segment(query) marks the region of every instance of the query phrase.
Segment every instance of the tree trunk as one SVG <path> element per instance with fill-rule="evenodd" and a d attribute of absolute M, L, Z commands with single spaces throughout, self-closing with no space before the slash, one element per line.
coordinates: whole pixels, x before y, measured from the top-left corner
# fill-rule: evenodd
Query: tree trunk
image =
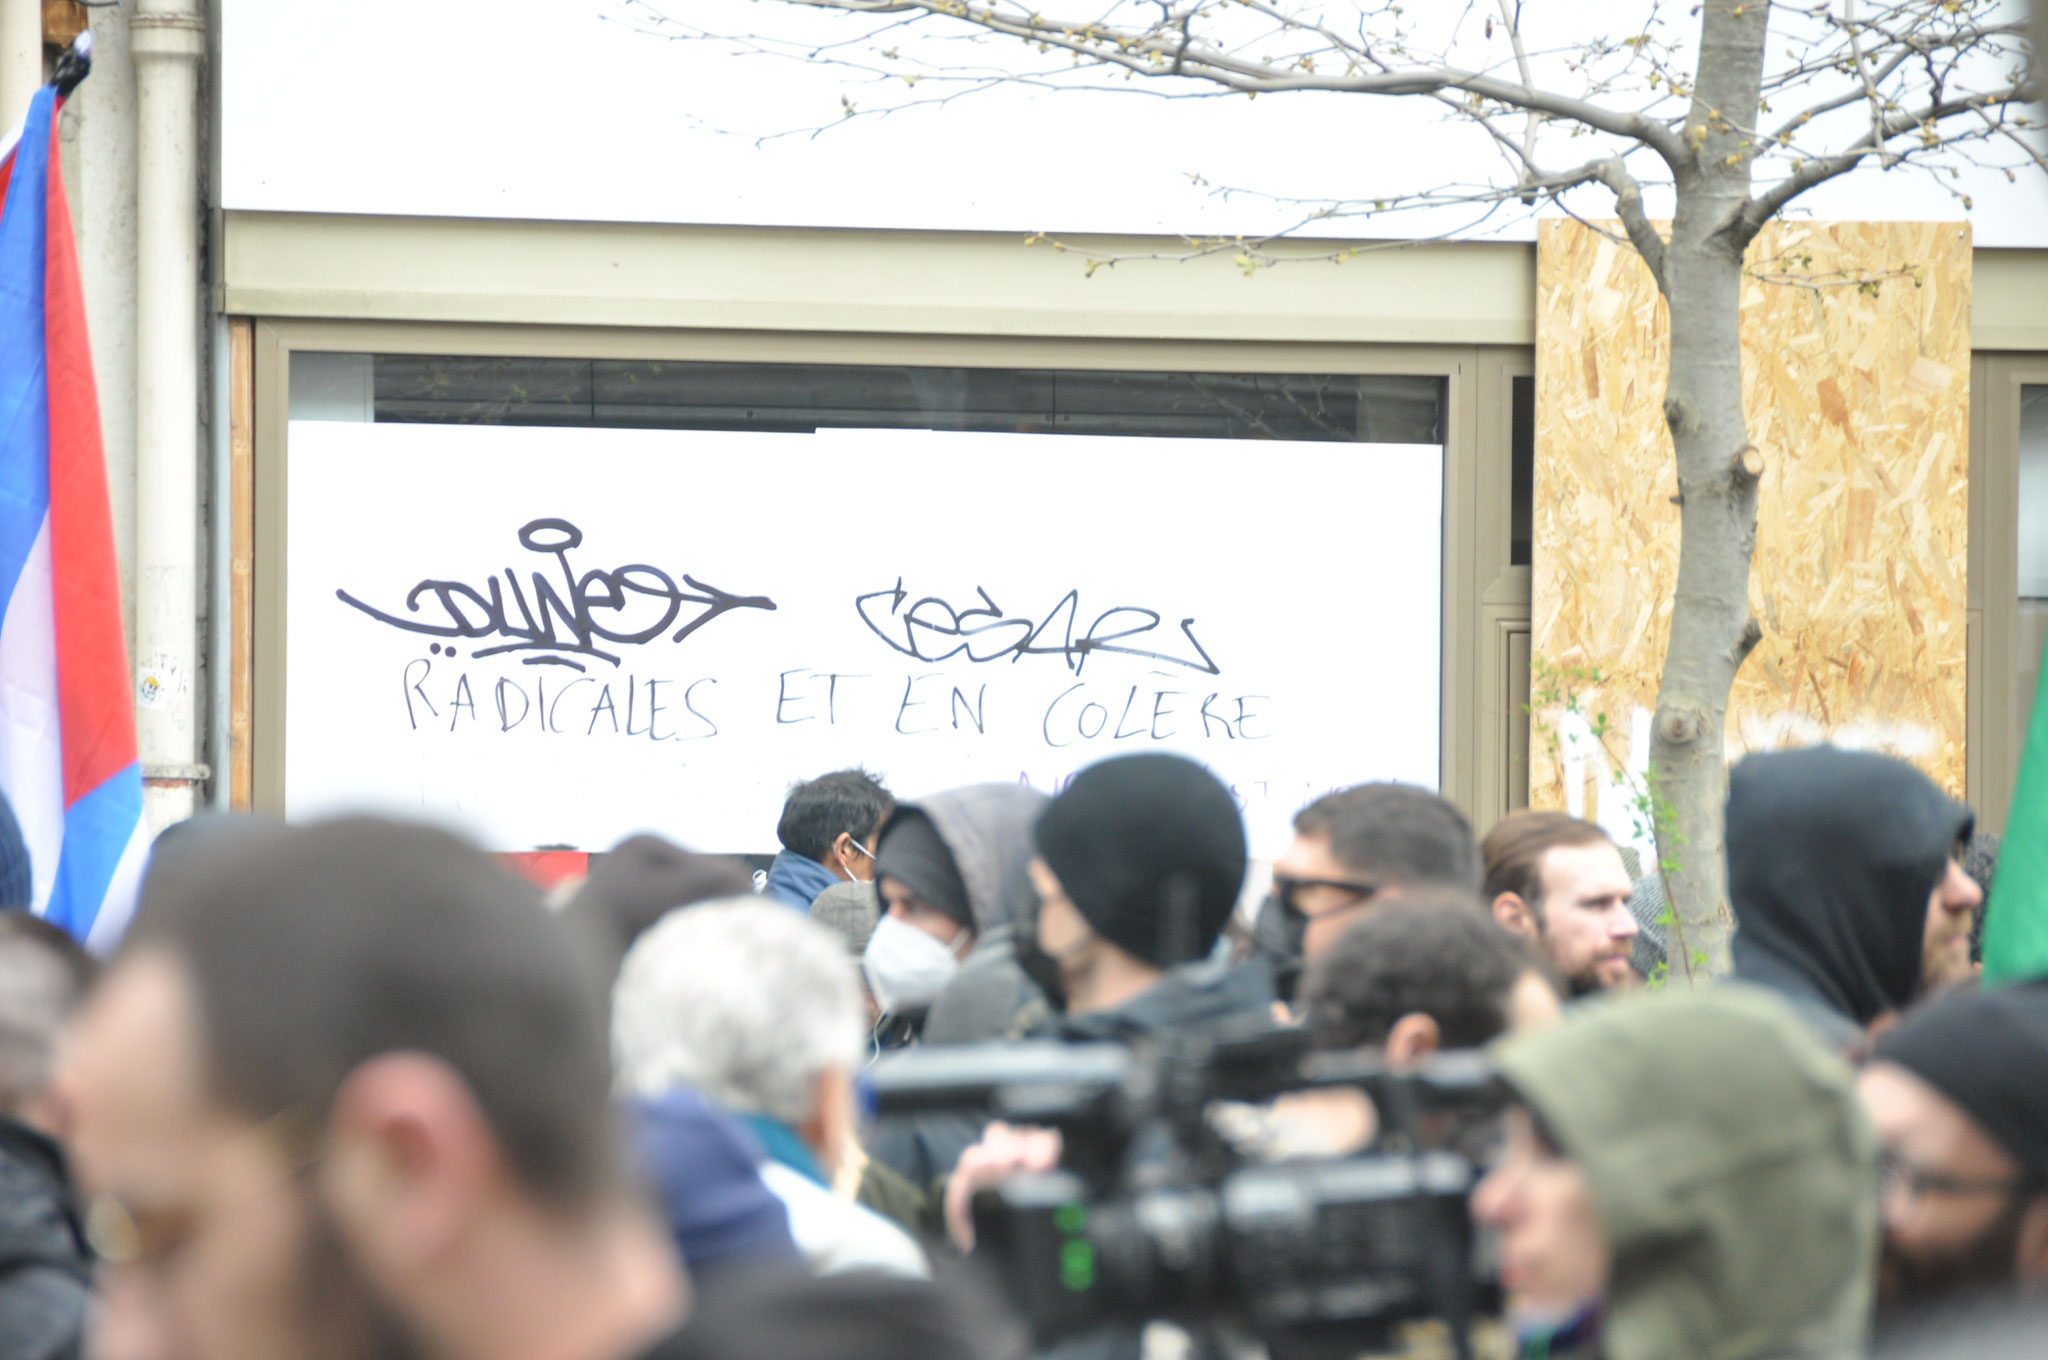
<path fill-rule="evenodd" d="M 1761 635 L 1749 606 L 1748 585 L 1755 539 L 1759 461 L 1748 445 L 1741 382 L 1739 309 L 1751 169 L 1744 132 L 1756 119 L 1769 5 L 1752 3 L 1704 5 L 1700 67 L 1685 136 L 1692 160 L 1677 168 L 1675 212 L 1659 279 L 1668 302 L 1670 353 L 1665 409 L 1677 464 L 1681 543 L 1670 636 L 1653 725 L 1651 785 L 1659 854 L 1676 923 L 1666 928 L 1670 977 L 1698 980 L 1726 973 L 1733 920 L 1728 904 L 1724 833 L 1727 782 L 1723 729 L 1735 675 Z"/>

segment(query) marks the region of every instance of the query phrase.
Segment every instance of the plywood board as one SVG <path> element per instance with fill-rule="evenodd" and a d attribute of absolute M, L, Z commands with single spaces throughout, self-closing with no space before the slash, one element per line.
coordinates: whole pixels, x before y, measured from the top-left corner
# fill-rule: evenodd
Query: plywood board
<path fill-rule="evenodd" d="M 1884 751 L 1910 759 L 1959 797 L 1964 783 L 1971 242 L 1966 223 L 1772 223 L 1752 246 L 1742 301 L 1743 381 L 1749 436 L 1765 459 L 1750 598 L 1765 636 L 1738 676 L 1726 727 L 1729 754 L 1825 741 Z M 1674 460 L 1661 409 L 1668 349 L 1666 308 L 1640 258 L 1624 243 L 1576 221 L 1544 222 L 1539 234 L 1532 608 L 1535 663 L 1531 803 L 1591 815 L 1633 840 L 1636 827 L 1623 767 L 1641 773 L 1669 629 L 1679 544 Z"/>

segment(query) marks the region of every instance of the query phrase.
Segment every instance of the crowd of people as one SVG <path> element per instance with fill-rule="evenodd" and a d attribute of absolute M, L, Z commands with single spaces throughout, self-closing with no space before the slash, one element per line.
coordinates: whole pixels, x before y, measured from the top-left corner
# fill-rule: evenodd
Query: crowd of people
<path fill-rule="evenodd" d="M 1274 1038 L 1384 1074 L 1425 1074 L 1482 1051 L 1496 1076 L 1487 1108 L 1440 1135 L 1473 1163 L 1466 1213 L 1499 1298 L 1476 1331 L 1483 1354 L 1649 1360 L 2047 1354 L 2048 1056 L 2048 980 L 1979 988 L 1971 946 L 1986 905 L 1972 816 L 1908 764 L 1824 747 L 1746 757 L 1732 770 L 1726 827 L 1735 978 L 1699 987 L 1658 881 L 1597 826 L 1556 812 L 1514 812 L 1480 838 L 1446 800 L 1413 786 L 1364 783 L 1306 805 L 1256 901 L 1238 806 L 1202 766 L 1167 754 L 1120 757 L 1084 769 L 1054 798 L 1012 784 L 965 787 L 901 802 L 864 770 L 835 771 L 791 789 L 766 873 L 641 835 L 594 859 L 588 877 L 547 894 L 449 831 L 367 817 L 296 826 L 250 817 L 201 819 L 160 840 L 126 939 L 102 962 L 24 910 L 0 912 L 0 1359 L 215 1360 L 288 1356 L 441 1360 L 939 1360 L 1223 1354 L 1247 1344 L 1220 1306 L 1049 1340 L 1016 1305 L 985 1225 L 1000 1188 L 1091 1160 L 1071 1130 L 949 1106 L 876 1117 L 871 1075 L 946 1051 L 1148 1052 Z M 1359 1086 L 1334 1083 L 1215 1113 L 1250 1161 L 1323 1164 L 1416 1140 Z M 1409 1354 L 1453 1353 L 1425 1326 L 1395 1339 Z M 1396 1259 L 1403 1244 L 1329 1243 L 1329 1252 Z M 1068 1289 L 1092 1288 L 1087 1257 L 1058 1262 Z"/>

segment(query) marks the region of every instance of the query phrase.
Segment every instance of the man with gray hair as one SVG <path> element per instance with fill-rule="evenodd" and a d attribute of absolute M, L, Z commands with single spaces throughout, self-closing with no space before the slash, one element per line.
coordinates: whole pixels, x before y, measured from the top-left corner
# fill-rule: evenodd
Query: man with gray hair
<path fill-rule="evenodd" d="M 35 1360 L 78 1355 L 90 1295 L 91 1261 L 78 1220 L 51 1089 L 58 1037 L 94 975 L 94 962 L 64 931 L 23 911 L 0 911 L 0 1356 Z"/>
<path fill-rule="evenodd" d="M 853 964 L 837 937 L 807 918 L 757 896 L 701 904 L 670 914 L 643 935 L 623 961 L 612 999 L 612 1041 L 617 1081 L 625 1095 L 655 1100 L 680 1088 L 694 1088 L 738 1116 L 758 1136 L 769 1158 L 761 1177 L 787 1208 L 791 1233 L 815 1273 L 874 1268 L 899 1275 L 922 1276 L 928 1270 L 921 1250 L 897 1225 L 835 1193 L 832 1187 L 857 1157 L 853 1076 L 863 1061 L 868 1029 Z"/>

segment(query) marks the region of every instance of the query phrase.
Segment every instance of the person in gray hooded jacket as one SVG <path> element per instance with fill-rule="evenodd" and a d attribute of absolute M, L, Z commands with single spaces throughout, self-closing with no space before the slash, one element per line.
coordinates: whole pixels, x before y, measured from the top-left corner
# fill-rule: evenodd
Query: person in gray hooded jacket
<path fill-rule="evenodd" d="M 1043 1022 L 1050 1012 L 1043 994 L 1018 964 L 1014 945 L 1016 921 L 1030 918 L 1036 899 L 1026 867 L 1033 855 L 1032 829 L 1047 802 L 1044 795 L 1017 784 L 984 784 L 950 790 L 900 806 L 878 837 L 876 874 L 884 908 L 862 960 L 878 1009 L 915 1005 L 925 1007 L 920 1038 L 927 1044 L 976 1042 L 1018 1037 Z M 959 1154 L 979 1136 L 979 1127 L 966 1118 L 932 1115 L 878 1129 L 869 1156 L 922 1188 L 951 1169 Z M 907 929 L 941 943 L 948 962 L 905 933 Z"/>

